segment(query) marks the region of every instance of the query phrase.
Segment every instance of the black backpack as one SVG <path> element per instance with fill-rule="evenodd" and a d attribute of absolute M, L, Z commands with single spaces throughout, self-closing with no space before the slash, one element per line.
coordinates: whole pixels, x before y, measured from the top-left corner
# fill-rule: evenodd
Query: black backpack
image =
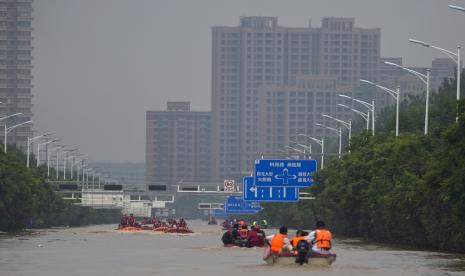
<path fill-rule="evenodd" d="M 310 246 L 308 242 L 305 240 L 299 240 L 296 247 L 297 253 L 295 262 L 300 264 L 301 265 L 304 263 L 308 263 L 308 255 L 310 250 Z"/>

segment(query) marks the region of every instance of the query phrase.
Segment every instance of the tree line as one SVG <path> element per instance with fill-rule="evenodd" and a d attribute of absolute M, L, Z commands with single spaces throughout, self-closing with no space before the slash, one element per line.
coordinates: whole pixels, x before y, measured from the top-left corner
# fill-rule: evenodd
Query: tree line
<path fill-rule="evenodd" d="M 341 159 L 334 159 L 314 175 L 314 185 L 307 189 L 315 196 L 315 200 L 301 201 L 295 204 L 266 204 L 260 216 L 268 218 L 270 222 L 276 225 L 287 224 L 288 226 L 307 229 L 312 228 L 317 219 L 324 220 L 335 234 L 347 237 L 362 237 L 372 241 L 396 244 L 420 246 L 460 252 L 465 252 L 465 127 L 464 99 L 457 103 L 455 99 L 456 87 L 455 81 L 447 79 L 431 98 L 430 117 L 430 131 L 428 135 L 423 135 L 425 96 L 412 97 L 402 103 L 400 114 L 400 135 L 396 138 L 393 132 L 395 125 L 395 109 L 391 107 L 384 109 L 378 116 L 376 136 L 364 131 L 351 140 L 350 153 L 346 153 Z M 460 115 L 457 124 L 455 120 L 457 109 Z M 462 84 L 465 79 L 462 73 Z"/>
<path fill-rule="evenodd" d="M 11 232 L 19 231 L 28 227 L 45 228 L 55 226 L 79 226 L 98 223 L 110 223 L 117 222 L 119 218 L 119 210 L 95 210 L 91 208 L 74 205 L 70 202 L 62 199 L 61 195 L 56 192 L 54 185 L 48 182 L 46 176 L 47 172 L 45 166 L 26 168 L 26 156 L 20 151 L 12 147 L 8 147 L 8 152 L 4 153 L 3 145 L 0 145 L 0 231 Z"/>

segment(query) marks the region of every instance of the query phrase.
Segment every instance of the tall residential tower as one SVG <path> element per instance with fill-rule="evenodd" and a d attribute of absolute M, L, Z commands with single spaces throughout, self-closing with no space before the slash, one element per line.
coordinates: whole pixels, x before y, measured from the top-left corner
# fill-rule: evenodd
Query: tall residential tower
<path fill-rule="evenodd" d="M 239 26 L 235 27 L 216 26 L 212 28 L 212 140 L 212 172 L 214 180 L 236 179 L 252 170 L 253 162 L 260 150 L 259 127 L 260 118 L 259 109 L 260 99 L 259 95 L 263 87 L 295 85 L 298 75 L 318 75 L 332 77 L 343 91 L 353 91 L 359 84 L 359 79 L 363 78 L 376 81 L 378 77 L 378 69 L 380 54 L 380 29 L 367 29 L 355 28 L 353 18 L 324 18 L 321 28 L 305 27 L 279 27 L 277 17 L 241 17 Z"/>
<path fill-rule="evenodd" d="M 32 78 L 32 57 L 31 52 L 33 48 L 31 44 L 32 38 L 32 0 L 0 0 L 0 117 L 6 116 L 17 113 L 22 113 L 21 115 L 0 121 L 2 131 L 5 123 L 7 127 L 31 120 L 32 116 L 31 107 L 32 94 L 31 93 L 32 86 L 31 82 Z M 13 129 L 8 135 L 7 144 L 14 144 L 23 150 L 27 148 L 27 137 L 31 131 L 31 124 Z M 4 135 L 0 135 L 0 140 L 4 143 Z"/>

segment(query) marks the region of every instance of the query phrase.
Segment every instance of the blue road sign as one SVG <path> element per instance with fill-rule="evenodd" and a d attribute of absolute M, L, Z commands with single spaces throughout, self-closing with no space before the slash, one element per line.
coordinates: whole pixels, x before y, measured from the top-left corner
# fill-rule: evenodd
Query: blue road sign
<path fill-rule="evenodd" d="M 224 207 L 225 209 L 226 214 L 253 214 L 257 213 L 262 210 L 262 209 L 259 202 L 249 201 L 244 201 L 242 196 L 228 196 L 225 201 Z"/>
<path fill-rule="evenodd" d="M 276 186 L 283 187 L 310 187 L 313 183 L 313 179 L 312 174 L 316 171 L 317 165 L 317 160 L 289 160 L 291 159 L 281 160 L 259 159 L 255 161 L 254 182 L 256 186 L 265 186 L 272 187 Z"/>
<path fill-rule="evenodd" d="M 216 218 L 227 218 L 227 214 L 226 214 L 224 209 L 213 209 L 212 212 L 212 216 Z"/>
<path fill-rule="evenodd" d="M 256 186 L 254 182 L 254 177 L 250 176 L 251 177 L 243 177 L 243 197 L 244 201 L 264 201 L 287 202 L 294 202 L 299 200 L 299 188 L 295 187 L 274 187 Z"/>

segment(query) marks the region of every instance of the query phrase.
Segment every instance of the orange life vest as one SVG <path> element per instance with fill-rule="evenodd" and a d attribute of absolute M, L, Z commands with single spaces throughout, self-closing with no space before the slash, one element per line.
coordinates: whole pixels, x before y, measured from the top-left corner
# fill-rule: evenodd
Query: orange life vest
<path fill-rule="evenodd" d="M 316 242 L 315 244 L 317 248 L 319 248 L 329 250 L 331 247 L 331 242 L 332 236 L 329 230 L 325 229 L 317 229 L 316 232 L 315 238 Z"/>
<path fill-rule="evenodd" d="M 284 244 L 284 240 L 286 237 L 286 235 L 280 234 L 275 234 L 271 241 L 271 251 L 274 252 L 280 252 Z"/>
<path fill-rule="evenodd" d="M 305 240 L 306 238 L 306 236 L 301 236 L 299 237 L 293 237 L 290 241 L 290 242 L 293 247 L 294 248 L 295 248 L 300 240 Z"/>
<path fill-rule="evenodd" d="M 245 229 L 242 229 L 239 231 L 241 239 L 246 239 L 248 238 L 248 234 L 249 230 Z"/>

